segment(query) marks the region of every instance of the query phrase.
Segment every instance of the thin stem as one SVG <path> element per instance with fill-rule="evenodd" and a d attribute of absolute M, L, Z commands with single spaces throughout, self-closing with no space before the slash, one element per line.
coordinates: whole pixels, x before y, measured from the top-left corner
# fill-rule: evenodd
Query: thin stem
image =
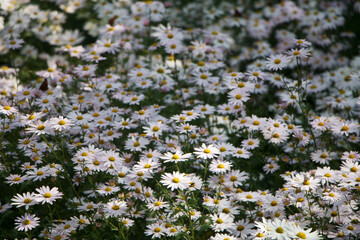
<path fill-rule="evenodd" d="M 52 233 L 53 224 L 52 226 L 53 221 L 52 218 L 53 220 L 52 212 L 51 208 L 49 204 L 47 204 L 49 210 L 50 220 L 50 228 Z"/>
<path fill-rule="evenodd" d="M 189 220 L 191 235 L 192 239 L 195 240 L 195 235 L 193 223 L 191 217 L 190 209 L 190 205 L 188 201 L 185 193 L 179 191 L 179 194 L 182 194 L 184 197 L 187 209 L 187 213 Z"/>

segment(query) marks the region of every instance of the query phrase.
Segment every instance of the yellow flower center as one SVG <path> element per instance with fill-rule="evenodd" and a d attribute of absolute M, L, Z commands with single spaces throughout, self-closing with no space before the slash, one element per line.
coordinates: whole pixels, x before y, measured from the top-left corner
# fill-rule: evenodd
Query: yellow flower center
<path fill-rule="evenodd" d="M 237 230 L 241 232 L 242 231 L 245 229 L 244 226 L 240 225 L 238 225 Z"/>
<path fill-rule="evenodd" d="M 121 208 L 117 205 L 115 205 L 111 207 L 113 208 L 111 209 L 115 210 L 119 210 Z"/>
<path fill-rule="evenodd" d="M 306 239 L 306 237 L 305 233 L 301 232 L 300 232 L 296 234 L 296 236 L 302 239 Z"/>
<path fill-rule="evenodd" d="M 22 179 L 20 177 L 16 177 L 12 180 L 15 181 L 20 181 Z"/>
<path fill-rule="evenodd" d="M 172 159 L 176 160 L 180 158 L 177 154 L 174 154 L 172 157 Z"/>
<path fill-rule="evenodd" d="M 306 181 L 303 181 L 303 185 L 310 185 L 310 183 L 307 179 Z"/>
<path fill-rule="evenodd" d="M 216 220 L 217 225 L 218 224 L 222 224 L 223 222 L 223 220 L 219 218 Z"/>
<path fill-rule="evenodd" d="M 350 225 L 350 226 L 347 227 L 347 229 L 351 231 L 354 230 L 354 227 Z"/>
<path fill-rule="evenodd" d="M 23 223 L 23 225 L 28 225 L 32 222 L 31 221 L 27 219 L 28 220 L 24 220 Z"/>
<path fill-rule="evenodd" d="M 260 124 L 260 122 L 256 120 L 253 122 L 253 125 L 257 125 L 256 126 Z"/>
<path fill-rule="evenodd" d="M 218 164 L 218 166 L 217 167 L 221 169 L 225 168 L 226 167 L 222 164 Z"/>
<path fill-rule="evenodd" d="M 323 175 L 326 177 L 329 178 L 331 177 L 331 174 L 327 173 Z"/>
<path fill-rule="evenodd" d="M 204 74 L 203 74 L 199 77 L 204 80 L 208 78 L 208 76 Z"/>
<path fill-rule="evenodd" d="M 45 193 L 43 196 L 46 198 L 50 198 L 52 196 L 51 193 Z"/>
<path fill-rule="evenodd" d="M 341 131 L 348 131 L 349 129 L 349 127 L 345 126 L 344 125 L 341 129 Z"/>

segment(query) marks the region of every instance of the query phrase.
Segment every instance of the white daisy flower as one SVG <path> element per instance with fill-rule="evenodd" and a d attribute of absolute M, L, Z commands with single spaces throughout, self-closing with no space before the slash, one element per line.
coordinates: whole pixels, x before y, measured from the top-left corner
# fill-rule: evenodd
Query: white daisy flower
<path fill-rule="evenodd" d="M 267 59 L 266 65 L 268 69 L 273 70 L 281 70 L 289 64 L 290 60 L 290 58 L 281 54 L 277 54 L 279 55 L 272 55 L 268 58 Z"/>
<path fill-rule="evenodd" d="M 173 172 L 172 174 L 170 173 L 166 173 L 162 176 L 162 180 L 160 182 L 166 186 L 171 189 L 171 191 L 175 190 L 176 189 L 184 190 L 189 188 L 189 184 L 191 183 L 191 179 L 183 173 L 177 172 Z"/>
<path fill-rule="evenodd" d="M 209 170 L 212 172 L 220 174 L 227 172 L 231 168 L 232 164 L 232 163 L 226 161 L 220 160 L 212 160 L 212 161 L 209 167 Z"/>
<path fill-rule="evenodd" d="M 11 205 L 15 205 L 18 208 L 24 206 L 25 206 L 25 209 L 28 210 L 30 206 L 34 205 L 38 202 L 35 201 L 35 197 L 33 193 L 27 192 L 22 195 L 18 194 L 10 200 L 12 201 Z"/>
<path fill-rule="evenodd" d="M 196 148 L 193 150 L 195 150 L 194 154 L 197 155 L 198 158 L 205 159 L 210 159 L 214 158 L 218 155 L 220 154 L 220 150 L 213 146 L 214 145 L 209 145 L 207 146 L 203 143 L 201 147 L 200 148 Z"/>
<path fill-rule="evenodd" d="M 32 214 L 25 213 L 23 216 L 16 218 L 15 223 L 16 227 L 15 228 L 19 231 L 23 231 L 27 232 L 27 231 L 32 229 L 38 226 L 39 224 L 39 218 Z"/>
<path fill-rule="evenodd" d="M 34 195 L 36 201 L 43 204 L 45 203 L 49 203 L 52 205 L 53 202 L 57 199 L 61 199 L 63 194 L 60 192 L 59 192 L 57 187 L 55 187 L 51 189 L 50 188 L 49 186 L 43 186 L 41 187 L 36 189 L 36 190 L 38 193 Z"/>
<path fill-rule="evenodd" d="M 221 214 L 217 214 L 211 215 L 212 224 L 211 227 L 215 232 L 219 232 L 228 229 L 233 228 L 235 227 L 234 220 L 232 216 L 224 213 L 219 213 Z"/>
<path fill-rule="evenodd" d="M 55 117 L 50 119 L 50 124 L 51 128 L 52 128 L 58 131 L 61 131 L 69 129 L 73 125 L 72 123 L 69 119 L 65 118 L 62 116 L 58 117 Z"/>

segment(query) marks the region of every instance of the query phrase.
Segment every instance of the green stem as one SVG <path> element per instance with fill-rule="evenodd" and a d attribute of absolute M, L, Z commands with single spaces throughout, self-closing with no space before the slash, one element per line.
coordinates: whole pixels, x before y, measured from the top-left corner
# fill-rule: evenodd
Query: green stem
<path fill-rule="evenodd" d="M 66 178 L 69 182 L 74 192 L 80 203 L 81 204 L 83 204 L 81 200 L 81 198 L 74 185 L 66 169 L 65 163 L 61 157 L 60 158 L 56 152 L 55 152 L 53 147 L 47 140 L 44 136 L 45 135 L 41 135 L 42 138 L 46 143 L 55 157 L 61 164 L 63 168 L 63 172 Z M 86 211 L 84 213 L 89 220 L 96 234 L 98 235 L 98 232 L 95 226 L 92 218 L 88 215 Z"/>
<path fill-rule="evenodd" d="M 187 199 L 186 194 L 180 191 L 179 190 L 179 194 L 182 194 L 184 197 L 187 209 L 187 213 L 189 220 L 191 235 L 192 238 L 191 239 L 195 240 L 195 233 L 193 223 L 191 218 L 190 209 L 190 205 Z"/>
<path fill-rule="evenodd" d="M 52 218 L 53 220 L 52 212 L 51 208 L 49 204 L 47 204 L 49 210 L 50 222 L 50 228 L 52 233 L 52 229 L 53 225 L 52 226 L 53 221 Z"/>

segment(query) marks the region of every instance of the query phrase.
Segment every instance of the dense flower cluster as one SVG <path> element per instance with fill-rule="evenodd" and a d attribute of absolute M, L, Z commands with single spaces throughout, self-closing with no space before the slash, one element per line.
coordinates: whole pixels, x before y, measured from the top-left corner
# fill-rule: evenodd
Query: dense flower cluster
<path fill-rule="evenodd" d="M 212 0 L 206 1 L 52 0 L 44 1 L 17 0 L 0 2 L 0 53 L 2 57 L 0 71 L 0 185 L 3 190 L 0 194 L 0 237 L 9 239 L 23 237 L 43 239 L 209 239 L 216 240 L 249 239 L 360 239 L 360 138 L 360 62 L 358 32 L 352 32 L 351 19 L 359 19 L 360 2 L 330 0 L 326 1 L 220 1 Z"/>

